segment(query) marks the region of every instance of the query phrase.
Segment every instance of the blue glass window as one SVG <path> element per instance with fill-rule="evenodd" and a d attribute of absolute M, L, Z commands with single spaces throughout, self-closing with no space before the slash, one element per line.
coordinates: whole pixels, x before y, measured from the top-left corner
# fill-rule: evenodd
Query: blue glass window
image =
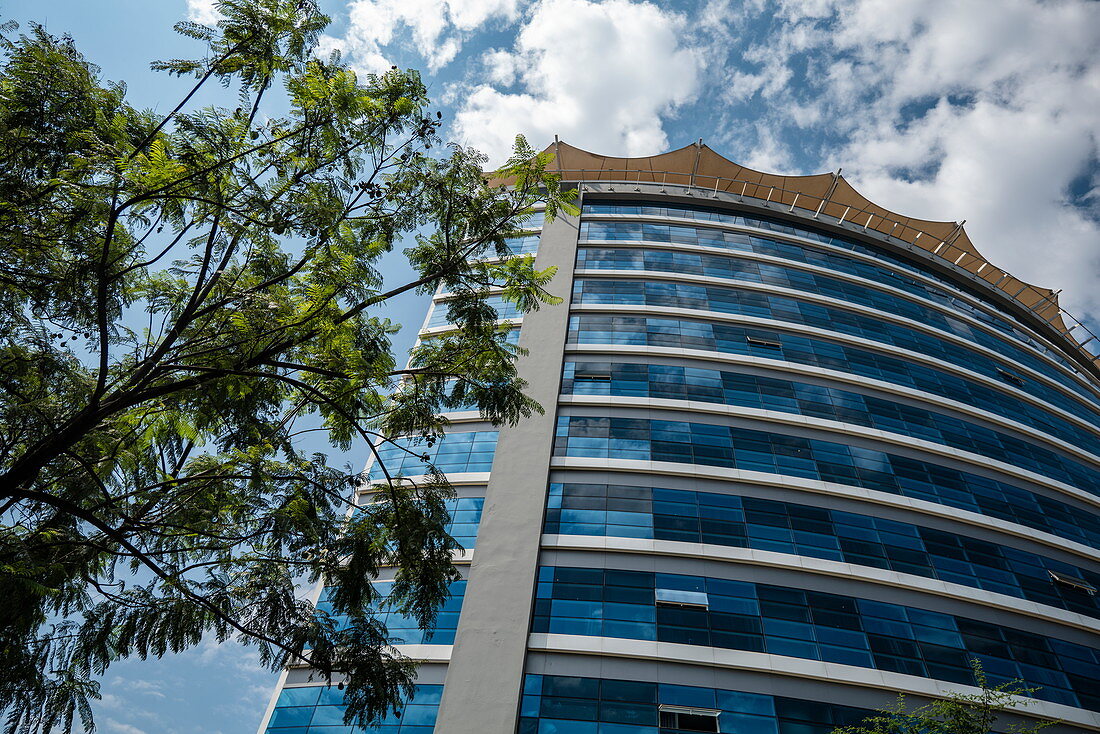
<path fill-rule="evenodd" d="M 714 322 L 646 317 L 584 314 L 571 317 L 568 342 L 585 344 L 625 344 L 731 353 L 804 364 L 851 373 L 913 388 L 952 399 L 1014 419 L 1090 450 L 1096 445 L 1095 435 L 1036 405 L 999 390 L 946 371 L 896 357 L 820 338 Z M 1046 404 L 1056 406 L 1100 427 L 1100 416 L 1083 404 L 1056 390 L 1031 380 L 1026 380 L 1021 388 Z M 986 371 L 979 365 L 972 365 L 979 372 Z"/>
<path fill-rule="evenodd" d="M 766 284 L 806 291 L 855 303 L 923 322 L 950 333 L 970 334 L 970 327 L 957 319 L 909 300 L 900 298 L 866 285 L 814 273 L 800 268 L 783 266 L 737 257 L 680 252 L 671 249 L 582 247 L 577 254 L 577 269 L 632 270 L 694 274 Z M 1013 339 L 1024 343 L 1065 365 L 1064 359 L 1002 319 L 993 317 L 938 287 L 927 285 L 884 268 L 841 256 L 809 250 L 798 246 L 727 233 L 737 244 L 736 249 L 778 256 L 843 272 L 888 285 L 955 311 L 967 314 Z M 749 246 L 741 246 L 741 240 L 748 240 Z"/>
<path fill-rule="evenodd" d="M 1100 517 L 1089 512 L 1002 482 L 908 457 L 826 441 L 710 424 L 639 419 L 566 416 L 558 419 L 553 455 L 659 461 L 734 468 L 846 484 L 956 507 L 1027 526 L 1100 548 Z"/>
<path fill-rule="evenodd" d="M 543 228 L 545 221 L 545 211 L 537 211 L 532 213 L 520 223 L 519 229 L 525 231 L 540 230 Z"/>
<path fill-rule="evenodd" d="M 667 207 L 657 202 L 624 202 L 606 203 L 589 201 L 583 207 L 583 214 L 645 215 L 710 221 L 783 233 L 873 257 L 877 260 L 924 276 L 947 286 L 942 294 L 957 303 L 957 307 L 1028 343 L 1070 369 L 1077 370 L 1062 355 L 1045 347 L 1004 319 L 973 307 L 949 295 L 961 287 L 1000 314 L 1002 307 L 985 293 L 970 288 L 918 263 L 901 258 L 886 250 L 777 221 L 704 207 Z M 903 288 L 911 280 L 892 271 L 841 254 L 783 241 L 694 227 L 667 227 L 637 222 L 582 222 L 582 239 L 652 241 L 695 244 L 766 254 L 859 275 Z M 606 232 L 612 236 L 598 236 Z"/>
<path fill-rule="evenodd" d="M 505 242 L 508 248 L 513 255 L 520 255 L 533 254 L 537 253 L 539 243 L 540 239 L 539 235 L 526 235 L 528 236 L 506 238 Z"/>
<path fill-rule="evenodd" d="M 445 528 L 446 532 L 466 550 L 474 549 L 484 504 L 484 497 L 464 497 L 462 498 L 452 498 L 445 501 L 446 510 L 451 518 Z"/>
<path fill-rule="evenodd" d="M 313 686 L 284 688 L 278 699 L 266 732 L 270 734 L 349 734 L 353 732 L 370 732 L 378 734 L 429 734 L 434 726 L 442 691 L 442 685 L 417 685 L 412 696 L 404 706 L 400 715 L 391 714 L 376 726 L 365 729 L 343 726 L 343 718 L 345 709 L 343 693 L 334 687 Z"/>
<path fill-rule="evenodd" d="M 568 394 L 645 397 L 695 401 L 749 407 L 850 423 L 930 441 L 981 455 L 1023 468 L 1093 492 L 1100 492 L 1100 471 L 1037 444 L 966 421 L 912 406 L 844 390 L 774 378 L 708 369 L 664 365 L 594 362 L 566 362 L 564 369 L 562 392 Z"/>
<path fill-rule="evenodd" d="M 521 329 L 519 324 L 504 330 L 504 338 L 506 343 L 514 346 L 518 344 Z M 430 342 L 434 339 L 440 338 L 432 335 L 420 337 L 420 341 L 426 343 Z"/>
<path fill-rule="evenodd" d="M 421 629 L 414 619 L 386 607 L 385 602 L 393 586 L 392 582 L 379 581 L 372 584 L 380 595 L 378 616 L 389 632 L 389 638 L 392 644 L 453 644 L 466 585 L 466 580 L 458 580 L 449 585 L 450 598 L 439 608 L 435 629 L 430 632 Z M 321 611 L 332 613 L 330 602 L 333 587 L 324 587 L 316 606 Z M 337 617 L 339 624 L 346 624 L 346 619 Z"/>
<path fill-rule="evenodd" d="M 554 534 L 644 538 L 749 548 L 832 560 L 908 573 L 982 589 L 1100 618 L 1100 599 L 1090 593 L 1052 582 L 1051 571 L 1081 578 L 1100 589 L 1100 574 L 1029 552 L 922 526 L 806 505 L 732 495 L 648 487 L 598 484 L 558 483 L 550 485 L 544 532 Z"/>
<path fill-rule="evenodd" d="M 539 574 L 532 631 L 643 639 L 768 653 L 847 664 L 972 685 L 976 684 L 969 661 L 979 659 L 993 684 L 1018 678 L 1039 689 L 1033 697 L 1082 708 L 1100 709 L 1100 650 L 1068 643 L 1045 636 L 962 617 L 865 599 L 792 588 L 687 575 L 543 566 Z M 662 606 L 642 594 L 661 588 L 705 589 L 709 608 Z M 637 629 L 618 628 L 604 611 L 611 605 L 653 609 L 654 621 L 637 623 Z M 559 603 L 576 599 L 587 600 L 580 609 Z M 1064 655 L 1068 645 L 1074 651 L 1073 663 Z"/>
<path fill-rule="evenodd" d="M 660 706 L 675 706 L 711 709 L 719 714 L 719 731 L 735 734 L 829 734 L 836 727 L 856 724 L 875 712 L 835 704 L 719 689 L 636 681 L 543 675 L 526 675 L 525 681 L 519 734 L 672 734 L 678 730 L 659 726 Z"/>
<path fill-rule="evenodd" d="M 468 497 L 466 498 L 454 498 L 447 501 L 447 508 L 452 520 L 448 524 L 446 530 L 458 543 L 468 550 L 475 548 L 477 534 L 485 500 L 481 497 Z"/>
<path fill-rule="evenodd" d="M 494 295 L 486 298 L 486 303 L 496 311 L 498 320 L 510 320 L 522 317 L 522 314 L 514 303 L 504 300 L 502 296 Z M 447 300 L 433 304 L 431 315 L 427 323 L 427 329 L 451 324 L 448 313 Z"/>
<path fill-rule="evenodd" d="M 992 350 L 1006 359 L 1000 364 L 975 350 L 921 331 L 843 309 L 764 292 L 727 287 L 710 287 L 665 281 L 577 279 L 574 284 L 574 304 L 648 305 L 736 314 L 801 324 L 860 337 L 920 353 L 1003 380 L 1005 372 L 1024 383 L 1024 379 L 1016 374 L 1016 365 L 1022 365 L 1059 383 L 1083 398 L 1096 403 L 1100 399 L 1076 380 L 1031 352 L 956 320 L 951 329 L 952 333 Z"/>
<path fill-rule="evenodd" d="M 425 445 L 421 439 L 399 439 L 378 447 L 379 460 L 372 465 L 367 476 L 373 480 L 383 479 L 385 475 L 382 469 L 383 464 L 391 476 L 411 476 L 424 474 L 426 470 L 424 456 L 444 473 L 461 472 L 486 472 L 491 470 L 498 432 L 494 431 L 471 431 L 450 433 L 438 439 L 432 447 Z"/>

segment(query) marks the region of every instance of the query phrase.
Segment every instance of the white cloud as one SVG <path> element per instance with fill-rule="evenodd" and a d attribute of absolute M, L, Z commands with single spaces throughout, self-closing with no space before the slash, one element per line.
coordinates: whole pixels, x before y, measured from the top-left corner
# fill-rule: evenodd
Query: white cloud
<path fill-rule="evenodd" d="M 536 4 L 509 52 L 494 50 L 484 58 L 489 80 L 466 90 L 465 102 L 454 119 L 458 139 L 489 154 L 494 163 L 508 154 L 515 133 L 524 133 L 536 148 L 548 144 L 556 133 L 572 144 L 606 154 L 639 156 L 660 153 L 668 146 L 661 117 L 696 95 L 702 61 L 698 53 L 681 42 L 687 29 L 684 18 L 648 2 L 571 0 L 542 0 Z M 502 91 L 496 85 L 517 84 L 519 91 Z"/>
<path fill-rule="evenodd" d="M 367 72 L 383 72 L 392 65 L 385 54 L 385 48 L 394 42 L 410 46 L 424 58 L 430 71 L 436 71 L 452 61 L 461 49 L 463 40 L 471 32 L 494 20 L 515 21 L 522 0 L 353 0 L 348 4 L 349 22 L 347 33 L 342 37 L 323 36 L 319 49 L 324 55 L 336 49 L 346 54 L 356 67 Z M 401 30 L 407 31 L 409 35 L 399 34 Z"/>
<path fill-rule="evenodd" d="M 215 6 L 215 0 L 187 0 L 188 19 L 194 22 L 206 25 L 213 25 L 224 17 L 217 10 Z"/>
<path fill-rule="evenodd" d="M 1094 43 L 1100 36 L 1100 3 L 1023 0 L 825 0 L 812 3 L 785 0 L 771 10 L 779 28 L 744 53 L 756 69 L 738 74 L 728 93 L 763 101 L 766 112 L 753 122 L 754 139 L 736 145 L 745 126 L 734 127 L 725 138 L 744 155 L 758 147 L 762 159 L 781 170 L 813 160 L 811 173 L 843 166 L 846 177 L 869 198 L 902 214 L 932 219 L 966 219 L 970 238 L 992 262 L 1037 285 L 1064 289 L 1062 304 L 1079 315 L 1100 316 L 1100 201 L 1069 201 L 1069 188 L 1095 164 L 1100 133 L 1100 62 Z M 809 125 L 827 141 L 817 149 L 785 149 L 775 141 L 778 133 L 798 140 Z"/>
<path fill-rule="evenodd" d="M 135 726 L 128 724 L 109 718 L 102 722 L 102 726 L 105 731 L 112 734 L 146 734 L 146 731 Z"/>

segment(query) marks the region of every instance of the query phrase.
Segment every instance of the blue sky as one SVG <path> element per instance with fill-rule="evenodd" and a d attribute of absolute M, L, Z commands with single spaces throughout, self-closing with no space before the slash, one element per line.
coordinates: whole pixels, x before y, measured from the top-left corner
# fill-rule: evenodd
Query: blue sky
<path fill-rule="evenodd" d="M 683 0 L 655 3 L 632 0 L 323 0 L 334 21 L 323 43 L 366 73 L 397 64 L 421 69 L 446 122 L 445 136 L 501 159 L 514 135 L 522 131 L 537 148 L 560 139 L 598 153 L 647 156 L 704 139 L 713 149 L 744 165 L 771 172 L 803 174 L 843 168 L 846 177 L 870 199 L 899 213 L 928 219 L 965 220 L 972 240 L 992 262 L 1037 285 L 1063 289 L 1063 305 L 1094 322 L 1100 314 L 1100 166 L 1096 158 L 1100 130 L 1100 3 L 1083 1 L 979 0 Z M 253 733 L 276 679 L 240 648 L 209 643 L 187 653 L 153 662 L 123 661 L 104 680 L 104 699 L 96 708 L 101 731 L 111 734 Z M 3 18 L 42 21 L 54 34 L 69 33 L 107 78 L 126 81 L 133 104 L 167 110 L 175 104 L 187 83 L 148 71 L 149 60 L 197 54 L 193 44 L 170 30 L 182 18 L 216 21 L 212 0 L 0 0 Z M 406 298 L 388 316 L 416 330 L 423 315 L 424 301 Z"/>

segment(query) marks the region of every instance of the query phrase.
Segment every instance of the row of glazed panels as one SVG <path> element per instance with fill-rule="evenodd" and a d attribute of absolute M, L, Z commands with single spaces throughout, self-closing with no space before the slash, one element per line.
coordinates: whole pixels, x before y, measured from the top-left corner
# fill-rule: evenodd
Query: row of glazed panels
<path fill-rule="evenodd" d="M 624 270 L 686 274 L 769 285 L 801 291 L 860 305 L 916 321 L 1006 354 L 1027 352 L 1033 363 L 1060 375 L 1070 385 L 1072 380 L 1053 367 L 1019 347 L 1017 342 L 1007 340 L 920 301 L 858 283 L 790 266 L 767 263 L 741 257 L 679 252 L 641 247 L 621 248 L 580 247 L 577 258 L 577 270 Z M 1029 347 L 1051 355 L 1028 341 Z"/>
<path fill-rule="evenodd" d="M 344 693 L 335 687 L 313 686 L 284 688 L 281 692 L 266 730 L 270 734 L 360 734 L 366 732 L 377 734 L 429 734 L 434 729 L 443 685 L 416 685 L 412 695 L 399 714 L 391 713 L 378 725 L 366 729 L 342 724 L 345 711 Z"/>
<path fill-rule="evenodd" d="M 932 300 L 940 305 L 971 316 L 1001 332 L 1043 353 L 1073 372 L 1078 371 L 1064 356 L 1037 340 L 1007 319 L 993 315 L 952 294 L 957 286 L 946 289 L 924 283 L 881 265 L 877 265 L 842 254 L 802 245 L 720 230 L 627 222 L 583 222 L 581 229 L 580 243 L 658 243 L 679 246 L 696 246 L 769 256 L 812 265 L 861 277 L 880 284 L 892 286 L 916 296 Z"/>
<path fill-rule="evenodd" d="M 805 365 L 865 377 L 947 398 L 1015 420 L 1088 450 L 1096 443 L 1096 434 L 1041 406 L 1052 405 L 1097 424 L 1097 415 L 1062 393 L 1025 379 L 1023 388 L 1043 402 L 1031 403 L 1007 392 L 945 370 L 895 356 L 818 337 L 709 321 L 621 315 L 577 314 L 570 318 L 568 344 L 593 345 L 622 345 L 661 348 L 675 352 L 690 350 L 738 355 Z M 992 365 L 995 379 L 1004 380 L 1005 376 Z"/>
<path fill-rule="evenodd" d="M 768 475 L 808 479 L 866 489 L 962 509 L 1029 527 L 1100 549 L 1100 516 L 1075 506 L 987 477 L 900 455 L 841 443 L 708 423 L 609 417 L 561 416 L 558 420 L 553 452 L 555 457 L 593 458 L 728 468 Z"/>
<path fill-rule="evenodd" d="M 556 456 L 663 461 L 694 465 L 728 467 L 781 476 L 800 477 L 874 490 L 961 509 L 1027 527 L 1100 549 L 1100 516 L 1068 504 L 1000 481 L 911 458 L 832 442 L 709 424 L 617 418 L 560 417 L 554 451 Z M 416 476 L 425 473 L 424 456 L 444 473 L 490 472 L 496 443 L 496 431 L 453 431 L 429 448 L 413 439 L 400 439 L 378 451 L 392 475 Z M 382 473 L 376 464 L 370 471 L 371 479 L 382 479 Z"/>
<path fill-rule="evenodd" d="M 667 399 L 760 409 L 862 426 L 962 450 L 1034 472 L 1100 495 L 1100 471 L 1093 466 L 1067 457 L 1033 440 L 1025 440 L 975 423 L 910 405 L 845 390 L 790 380 L 711 369 L 648 364 L 567 361 L 564 367 L 562 393 L 567 394 Z"/>
<path fill-rule="evenodd" d="M 435 441 L 434 446 L 429 446 L 420 438 L 399 438 L 377 447 L 377 458 L 368 471 L 368 478 L 375 481 L 382 480 L 387 471 L 391 477 L 422 475 L 426 473 L 426 462 L 431 462 L 443 473 L 482 473 L 491 471 L 498 435 L 498 431 L 453 431 Z"/>
<path fill-rule="evenodd" d="M 810 320 L 811 309 L 799 308 L 797 321 L 826 329 L 825 322 L 839 331 L 867 338 L 871 335 L 886 336 L 884 340 L 896 346 L 914 347 L 913 334 L 919 335 L 916 345 L 923 348 L 917 350 L 1025 390 L 1036 396 L 1100 426 L 1100 413 L 1057 390 L 997 364 L 985 356 L 905 327 L 874 320 L 868 317 L 857 317 L 856 323 L 845 328 L 842 323 L 823 319 L 819 313 L 816 319 Z M 716 303 L 707 297 L 713 289 L 708 289 L 694 288 L 695 294 L 688 292 L 688 287 L 666 285 L 665 293 L 660 293 L 662 284 L 650 283 L 645 285 L 643 298 L 639 298 L 639 287 L 626 287 L 627 281 L 584 281 L 576 287 L 581 296 L 580 303 L 607 303 L 621 305 L 634 305 L 642 302 L 648 305 L 673 305 L 722 311 L 750 312 L 760 304 L 753 303 L 751 298 L 739 297 L 737 305 L 731 307 L 725 297 L 717 308 L 709 308 Z M 499 319 L 513 320 L 523 316 L 516 305 L 498 296 L 490 296 L 485 302 L 496 310 Z M 427 328 L 442 327 L 452 322 L 447 300 L 434 303 L 426 324 Z M 781 304 L 771 308 L 773 296 L 763 296 L 758 300 L 769 304 L 768 317 L 774 317 L 774 312 L 790 314 L 790 309 L 783 309 Z M 606 292 L 610 283 L 614 285 L 609 297 Z"/>
<path fill-rule="evenodd" d="M 416 620 L 394 609 L 388 607 L 386 603 L 393 585 L 393 581 L 383 581 L 373 582 L 373 586 L 380 596 L 374 606 L 376 618 L 386 627 L 388 641 L 393 645 L 424 644 L 452 645 L 454 641 L 467 583 L 465 578 L 449 583 L 448 588 L 450 596 L 438 610 L 435 628 L 430 631 L 423 630 Z M 348 618 L 334 613 L 330 599 L 334 587 L 324 587 L 315 608 L 323 614 L 331 616 L 339 629 L 347 626 Z"/>
<path fill-rule="evenodd" d="M 799 237 L 833 247 L 861 254 L 931 279 L 946 286 L 944 293 L 949 295 L 962 287 L 968 295 L 981 301 L 1004 318 L 987 316 L 982 319 L 995 318 L 1008 328 L 1015 330 L 1014 317 L 1006 313 L 998 302 L 978 288 L 971 289 L 933 269 L 893 254 L 887 250 L 786 223 L 742 214 L 734 214 L 705 207 L 666 206 L 655 202 L 627 202 L 605 203 L 588 201 L 582 208 L 582 216 L 608 214 L 632 216 L 653 216 L 715 222 L 722 224 L 766 230 Z M 685 233 L 678 227 L 675 236 L 669 231 L 669 242 L 702 237 L 731 243 L 728 249 L 752 248 L 759 238 L 750 236 L 747 246 L 743 235 L 726 241 L 727 233 L 718 234 L 713 231 L 699 235 Z M 786 246 L 808 249 L 794 243 L 766 240 L 774 245 L 761 244 L 762 247 L 776 247 L 775 256 L 798 260 L 800 256 Z M 809 248 L 815 258 L 825 254 L 837 255 Z M 1051 356 L 1064 364 L 1071 364 L 1054 351 Z M 652 236 L 664 236 L 663 231 L 654 231 Z M 1031 338 L 1024 333 L 1024 339 L 1031 342 Z M 892 279 L 888 278 L 882 282 L 890 283 Z"/>
<path fill-rule="evenodd" d="M 821 559 L 915 575 L 1003 594 L 1100 619 L 1100 600 L 1094 592 L 1100 588 L 1100 573 L 1019 549 L 920 525 L 802 504 L 745 496 L 640 486 L 581 483 L 551 483 L 543 532 L 551 534 L 637 538 L 738 547 Z"/>
<path fill-rule="evenodd" d="M 876 713 L 868 710 L 831 703 L 722 689 L 641 681 L 546 675 L 526 675 L 524 684 L 519 734 L 671 734 L 675 732 L 713 731 L 723 734 L 831 734 L 836 727 L 855 725 Z M 687 720 L 680 718 L 687 709 L 697 716 L 713 716 L 717 721 Z"/>
<path fill-rule="evenodd" d="M 883 322 L 875 322 L 881 338 L 875 340 L 909 348 L 919 346 L 923 352 L 1025 391 L 1037 398 L 1069 412 L 1100 427 L 1100 413 L 1060 391 L 994 362 L 983 355 L 977 354 L 953 344 L 947 344 L 950 354 L 944 354 L 944 343 L 925 335 L 914 344 L 912 338 L 914 330 Z M 986 386 L 922 365 L 913 364 L 909 369 L 875 370 L 890 375 L 914 371 L 914 376 L 904 380 L 894 379 L 890 380 L 947 396 L 1012 417 L 1024 413 L 1020 420 L 1036 427 L 1062 434 L 1082 447 L 1087 448 L 1080 437 L 1090 435 L 1069 425 L 1062 419 L 1053 417 L 1050 413 L 1007 394 L 993 390 Z M 856 365 L 861 366 L 869 362 L 888 362 L 910 364 L 896 358 L 881 356 L 867 350 L 837 344 L 820 339 L 792 336 L 782 338 L 819 346 L 814 351 L 841 352 L 843 361 L 837 368 L 853 371 L 846 363 L 853 360 L 843 358 L 849 353 L 857 356 Z M 770 349 L 750 348 L 743 335 L 749 331 L 743 327 L 715 324 L 716 335 L 723 332 L 741 335 L 742 349 L 726 350 L 777 358 L 781 356 L 783 343 L 772 333 L 771 338 L 759 337 L 774 345 Z M 499 296 L 490 296 L 486 302 L 497 311 L 500 319 L 516 319 L 522 316 L 517 307 Z M 434 304 L 426 325 L 430 329 L 451 323 L 446 300 Z M 628 294 L 621 300 L 616 296 L 609 299 L 589 292 L 584 303 L 599 302 L 618 304 L 630 304 L 639 301 L 636 293 Z M 608 335 L 609 343 L 639 343 L 639 337 L 630 329 L 618 329 L 622 334 Z M 837 331 L 852 333 L 854 329 L 818 316 L 809 325 L 826 328 L 835 323 Z M 857 336 L 868 338 L 870 319 L 865 318 L 855 325 Z M 649 288 L 645 302 L 661 300 L 661 295 L 653 292 L 658 288 Z M 697 348 L 707 348 L 718 336 L 713 336 Z M 696 326 L 693 331 L 707 332 L 706 326 Z M 596 317 L 585 315 L 574 317 L 591 321 Z M 675 296 L 681 304 L 684 294 L 676 292 Z M 697 302 L 688 305 L 705 306 L 710 303 Z M 790 319 L 806 324 L 805 318 Z M 618 317 L 619 321 L 607 323 L 629 323 Z M 584 343 L 594 343 L 590 335 Z M 945 389 L 944 383 L 955 383 Z M 774 313 L 770 311 L 766 315 L 774 318 Z M 678 322 L 690 325 L 699 322 Z M 869 376 L 880 376 L 873 371 Z M 864 375 L 869 368 L 863 366 Z M 1097 443 L 1094 435 L 1090 441 Z M 637 316 L 632 323 L 638 323 Z M 789 315 L 789 311 L 779 310 Z"/>
<path fill-rule="evenodd" d="M 642 306 L 651 308 L 658 314 L 665 309 L 672 308 L 768 319 L 836 332 L 911 351 L 1012 384 L 1044 400 L 1063 394 L 1057 389 L 1034 380 L 1025 379 L 1017 365 L 1025 367 L 1067 387 L 1087 409 L 1087 414 L 1093 424 L 1100 424 L 1100 417 L 1095 408 L 1096 395 L 1053 366 L 1020 349 L 1014 348 L 983 332 L 976 332 L 974 341 L 999 353 L 1000 361 L 979 350 L 924 331 L 834 306 L 827 306 L 807 300 L 741 288 L 698 285 L 678 282 L 628 279 L 599 279 L 579 278 L 574 282 L 573 305 L 593 305 Z"/>
<path fill-rule="evenodd" d="M 492 295 L 485 299 L 486 304 L 496 311 L 498 320 L 513 320 L 522 317 L 522 313 L 516 304 L 505 300 L 501 295 Z M 434 328 L 449 325 L 453 323 L 449 310 L 449 300 L 443 300 L 433 303 L 425 328 Z"/>
<path fill-rule="evenodd" d="M 780 586 L 700 576 L 591 568 L 543 567 L 539 570 L 532 632 L 655 641 L 765 653 L 887 671 L 975 686 L 971 660 L 978 660 L 992 683 L 1020 679 L 1036 689 L 1032 697 L 1100 712 L 1100 650 L 1011 627 L 923 609 L 867 599 Z"/>
<path fill-rule="evenodd" d="M 830 734 L 834 727 L 855 724 L 873 713 L 869 710 L 821 702 L 720 689 L 636 681 L 543 675 L 526 675 L 524 681 L 519 734 L 655 734 L 675 731 L 672 715 L 683 708 L 704 711 L 716 717 L 714 731 L 730 734 Z M 365 729 L 343 726 L 343 693 L 334 688 L 318 686 L 287 688 L 279 696 L 267 733 L 272 734 L 427 734 L 433 730 L 442 693 L 441 685 L 418 685 L 399 716 L 391 715 L 379 725 Z"/>
<path fill-rule="evenodd" d="M 983 332 L 976 340 L 974 329 L 959 320 L 899 298 L 840 280 L 795 269 L 732 258 L 655 250 L 582 248 L 578 254 L 578 267 L 649 270 L 704 274 L 803 289 L 864 305 L 918 320 L 945 331 L 976 341 L 995 338 Z M 1039 344 L 1003 320 L 993 320 L 984 312 L 973 308 L 945 292 L 899 276 L 891 271 L 829 253 L 818 252 L 788 243 L 779 243 L 753 238 L 743 249 L 814 264 L 884 282 L 941 304 L 958 308 L 1012 335 L 1064 365 L 1068 364 L 1061 355 Z M 505 240 L 513 254 L 532 254 L 537 251 L 539 236 L 535 234 Z M 447 324 L 445 310 L 436 309 L 429 327 Z M 501 318 L 513 318 L 516 314 L 502 314 Z M 727 233 L 726 237 L 746 237 Z M 661 239 L 651 234 L 650 239 Z"/>

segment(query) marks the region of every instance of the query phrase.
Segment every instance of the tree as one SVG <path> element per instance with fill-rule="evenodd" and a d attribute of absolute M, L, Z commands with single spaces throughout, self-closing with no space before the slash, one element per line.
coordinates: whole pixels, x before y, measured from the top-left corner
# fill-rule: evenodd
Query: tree
<path fill-rule="evenodd" d="M 385 565 L 397 569 L 388 605 L 430 628 L 454 574 L 455 541 L 444 531 L 449 484 L 429 463 L 420 482 L 403 481 L 385 466 L 370 502 L 351 512 L 350 490 L 364 478 L 298 449 L 301 432 L 323 428 L 334 446 L 372 452 L 404 435 L 417 455 L 446 430 L 445 410 L 473 404 L 493 423 L 511 423 L 542 409 L 524 394 L 511 347 L 486 296 L 499 290 L 523 311 L 558 301 L 545 289 L 554 272 L 535 270 L 532 257 L 511 256 L 505 237 L 519 230 L 540 199 L 551 218 L 572 199 L 523 139 L 491 185 L 483 173 L 486 158 L 456 146 L 437 158 L 439 119 L 416 72 L 396 69 L 361 79 L 337 57 L 315 57 L 317 37 L 328 21 L 312 0 L 220 0 L 217 27 L 181 22 L 176 30 L 206 46 L 203 59 L 156 62 L 152 68 L 197 79 L 191 91 L 165 116 L 128 105 L 122 84 L 104 83 L 71 42 L 34 27 L 14 39 L 6 26 L 0 82 L 0 697 L 9 733 L 94 728 L 88 701 L 98 697 L 97 677 L 117 658 L 158 656 L 194 645 L 206 634 L 258 646 L 264 664 L 309 663 L 325 682 L 346 681 L 349 721 L 368 722 L 385 714 L 410 692 L 414 667 L 388 644 L 372 580 Z M 454 294 L 448 310 L 454 333 L 418 344 L 406 369 L 399 366 L 389 341 L 396 327 L 376 314 L 394 295 L 440 289 Z M 405 236 L 415 279 L 384 284 L 378 260 Z M 323 578 L 337 586 L 331 615 L 315 611 L 296 591 Z M 197 94 L 214 83 L 236 88 L 239 107 L 191 109 Z"/>
<path fill-rule="evenodd" d="M 974 659 L 971 664 L 976 683 L 982 690 L 977 694 L 952 693 L 947 697 L 909 711 L 904 695 L 900 694 L 894 704 L 858 724 L 835 729 L 833 734 L 991 734 L 998 719 L 1005 711 L 1027 706 L 1028 701 L 1021 699 L 1034 693 L 1037 689 L 1026 685 L 1023 681 L 1013 680 L 991 685 L 979 661 Z M 1047 721 L 1024 724 L 1012 724 L 1006 729 L 998 729 L 1003 734 L 1034 734 L 1057 722 Z"/>

